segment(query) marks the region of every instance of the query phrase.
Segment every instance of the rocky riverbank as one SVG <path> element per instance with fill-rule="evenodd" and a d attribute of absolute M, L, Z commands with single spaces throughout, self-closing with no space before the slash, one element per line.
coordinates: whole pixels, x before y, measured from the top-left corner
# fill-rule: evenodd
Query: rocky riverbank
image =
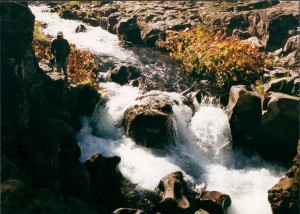
<path fill-rule="evenodd" d="M 25 3 L 1 3 L 1 99 L 2 116 L 1 151 L 1 208 L 3 213 L 36 212 L 65 213 L 134 213 L 152 212 L 173 213 L 222 213 L 231 203 L 230 196 L 216 191 L 209 192 L 204 189 L 197 191 L 189 186 L 181 172 L 175 172 L 161 179 L 156 191 L 146 192 L 129 203 L 121 191 L 125 181 L 116 169 L 121 160 L 117 157 L 104 157 L 100 154 L 95 154 L 83 164 L 78 161 L 81 153 L 75 138 L 75 132 L 80 126 L 79 117 L 91 114 L 96 104 L 102 98 L 95 89 L 85 85 L 70 87 L 62 80 L 53 80 L 40 69 L 31 47 L 34 17 Z M 293 53 L 295 57 L 299 52 L 293 37 L 296 31 L 295 24 L 297 20 L 296 2 L 266 2 L 261 4 L 229 5 L 225 6 L 212 3 L 190 2 L 176 2 L 172 5 L 162 2 L 138 2 L 134 7 L 128 2 L 116 2 L 102 5 L 86 6 L 70 9 L 71 13 L 77 14 L 76 10 L 80 10 L 95 13 L 95 20 L 91 14 L 86 21 L 93 25 L 97 23 L 108 30 L 134 42 L 141 42 L 153 47 L 158 39 L 163 39 L 167 30 L 179 30 L 199 23 L 214 24 L 226 28 L 229 33 L 238 29 L 243 31 L 240 35 L 256 36 L 264 49 L 278 54 L 278 62 Z M 298 128 L 299 74 L 289 70 L 276 68 L 267 75 L 281 78 L 271 81 L 265 88 L 263 96 L 246 86 L 235 86 L 230 89 L 228 108 L 234 146 L 246 146 L 259 152 L 267 159 L 289 162 L 297 153 Z M 128 109 L 124 123 L 128 135 L 141 140 L 148 133 L 138 129 L 144 119 L 135 117 L 145 110 L 148 114 L 146 119 L 155 121 L 159 115 L 162 129 L 166 128 L 166 138 L 171 130 L 170 124 L 172 113 L 170 105 L 148 97 L 143 105 Z M 292 167 L 281 181 L 269 191 L 269 199 L 274 213 L 284 213 L 286 209 L 298 210 L 299 180 L 299 167 L 298 154 Z M 202 97 L 194 92 L 187 95 L 187 105 L 192 105 L 189 99 Z M 295 61 L 291 64 L 280 64 L 291 68 L 296 65 Z M 52 4 L 55 11 L 63 6 Z M 157 131 L 152 127 L 144 127 L 148 130 Z M 138 206 L 133 202 L 139 202 L 143 205 Z M 209 14 L 208 9 L 215 10 Z M 276 41 L 279 33 L 280 41 Z M 147 145 L 153 142 L 143 142 Z M 60 14 L 68 13 L 63 10 Z M 135 209 L 121 208 L 130 207 Z"/>

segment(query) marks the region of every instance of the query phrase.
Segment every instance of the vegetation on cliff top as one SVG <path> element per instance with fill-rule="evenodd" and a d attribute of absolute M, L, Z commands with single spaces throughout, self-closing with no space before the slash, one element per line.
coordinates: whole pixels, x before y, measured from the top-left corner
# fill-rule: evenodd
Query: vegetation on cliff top
<path fill-rule="evenodd" d="M 264 52 L 259 51 L 257 47 L 249 42 L 241 42 L 231 37 L 227 37 L 224 33 L 199 26 L 198 27 L 185 31 L 173 31 L 168 34 L 165 42 L 161 46 L 165 47 L 170 53 L 171 56 L 179 62 L 183 70 L 201 78 L 207 79 L 218 87 L 230 86 L 234 84 L 252 84 L 259 80 L 264 69 L 272 64 L 272 62 Z"/>
<path fill-rule="evenodd" d="M 77 49 L 74 44 L 70 44 L 71 48 L 71 53 L 69 57 L 68 68 L 68 74 L 71 79 L 71 82 L 78 84 L 89 84 L 98 89 L 98 82 L 97 77 L 94 71 L 97 66 L 94 60 L 94 55 L 90 51 L 82 50 Z M 49 60 L 54 57 L 51 52 L 50 48 L 51 44 L 51 39 L 49 35 L 45 35 L 42 31 L 42 24 L 36 20 L 35 24 L 34 33 L 33 48 L 35 52 L 36 56 L 38 60 L 43 60 L 41 59 Z"/>

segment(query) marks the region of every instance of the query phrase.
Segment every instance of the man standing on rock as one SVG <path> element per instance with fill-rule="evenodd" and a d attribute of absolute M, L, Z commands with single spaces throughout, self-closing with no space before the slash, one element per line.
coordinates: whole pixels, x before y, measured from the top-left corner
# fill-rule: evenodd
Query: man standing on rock
<path fill-rule="evenodd" d="M 70 53 L 70 47 L 69 42 L 65 39 L 63 37 L 63 32 L 61 31 L 59 31 L 57 35 L 57 39 L 56 40 L 55 38 L 51 44 L 51 51 L 55 56 L 57 68 L 57 72 L 61 73 L 61 69 L 63 69 L 65 79 L 68 83 L 68 76 L 67 69 L 68 61 L 68 57 Z"/>

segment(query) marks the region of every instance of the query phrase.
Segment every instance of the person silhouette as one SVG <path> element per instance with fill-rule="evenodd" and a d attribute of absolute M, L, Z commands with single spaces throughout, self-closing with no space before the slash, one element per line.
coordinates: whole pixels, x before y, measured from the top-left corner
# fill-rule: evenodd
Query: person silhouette
<path fill-rule="evenodd" d="M 56 62 L 57 70 L 57 72 L 61 73 L 62 68 L 63 70 L 65 78 L 65 79 L 68 83 L 68 74 L 67 70 L 68 62 L 68 58 L 71 51 L 70 52 L 70 47 L 69 42 L 65 39 L 62 31 L 59 31 L 57 34 L 57 38 L 52 41 L 51 46 L 51 53 L 54 54 Z"/>

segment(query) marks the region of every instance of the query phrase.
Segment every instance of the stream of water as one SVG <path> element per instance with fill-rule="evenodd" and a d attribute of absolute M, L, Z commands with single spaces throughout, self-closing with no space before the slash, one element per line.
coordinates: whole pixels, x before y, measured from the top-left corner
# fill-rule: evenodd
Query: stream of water
<path fill-rule="evenodd" d="M 227 116 L 221 107 L 208 101 L 201 103 L 194 101 L 196 108 L 195 113 L 187 106 L 183 104 L 183 98 L 181 94 L 174 92 L 159 92 L 161 96 L 176 101 L 172 108 L 175 115 L 176 137 L 177 145 L 169 148 L 165 155 L 157 155 L 151 150 L 138 145 L 131 139 L 125 136 L 122 124 L 123 114 L 127 108 L 141 102 L 135 99 L 143 94 L 138 88 L 123 86 L 113 83 L 101 83 L 101 87 L 106 89 L 106 93 L 101 97 L 107 102 L 102 106 L 98 106 L 91 118 L 83 118 L 83 128 L 77 133 L 77 138 L 82 151 L 81 161 L 87 160 L 94 152 L 99 152 L 106 156 L 117 155 L 121 157 L 120 170 L 125 177 L 142 187 L 153 190 L 161 178 L 169 173 L 180 170 L 185 174 L 186 178 L 200 185 L 206 184 L 208 190 L 216 190 L 230 195 L 232 204 L 227 211 L 228 214 L 267 214 L 272 213 L 267 197 L 267 192 L 284 174 L 284 169 L 266 163 L 257 156 L 247 157 L 237 152 L 233 153 L 231 149 L 231 137 L 230 128 Z M 151 75 L 155 74 L 162 80 L 166 76 L 159 76 L 165 70 L 171 69 L 159 57 L 156 61 L 150 57 L 149 61 L 141 60 L 141 55 L 147 56 L 147 50 L 140 55 L 131 49 L 121 47 L 117 37 L 98 27 L 87 26 L 87 33 L 75 33 L 75 28 L 82 22 L 60 19 L 58 15 L 45 11 L 45 6 L 30 6 L 37 20 L 48 23 L 44 31 L 54 37 L 58 31 L 63 31 L 66 38 L 80 48 L 91 50 L 102 56 L 107 56 L 119 62 L 147 67 L 147 63 L 151 64 L 151 70 L 143 70 L 145 76 L 151 71 Z M 179 91 L 186 87 L 176 86 Z M 181 82 L 175 79 L 172 84 Z M 173 81 L 167 78 L 165 81 Z"/>

